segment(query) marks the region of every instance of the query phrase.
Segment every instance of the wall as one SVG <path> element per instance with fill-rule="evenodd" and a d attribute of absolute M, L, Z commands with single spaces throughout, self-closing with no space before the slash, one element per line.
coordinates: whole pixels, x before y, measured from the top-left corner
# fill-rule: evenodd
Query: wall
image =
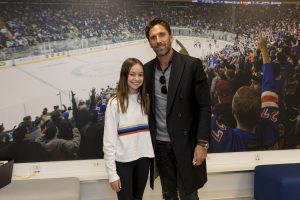
<path fill-rule="evenodd" d="M 253 171 L 256 165 L 284 163 L 300 163 L 300 150 L 279 150 L 277 151 L 260 151 L 237 153 L 227 153 L 209 154 L 207 159 L 208 175 L 208 182 L 203 189 L 200 190 L 200 197 L 202 200 L 207 199 L 233 198 L 246 197 L 253 197 Z M 32 163 L 24 164 L 26 163 L 15 164 L 13 172 L 13 180 L 50 178 L 67 177 L 78 177 L 81 182 L 81 190 L 82 200 L 96 200 L 111 198 L 113 199 L 115 195 L 110 188 L 107 181 L 107 175 L 105 171 L 103 160 L 85 160 L 81 161 L 66 161 L 56 162 Z M 151 191 L 148 186 L 144 197 L 150 196 L 160 198 L 161 192 L 159 180 L 156 180 L 155 185 L 155 190 Z"/>

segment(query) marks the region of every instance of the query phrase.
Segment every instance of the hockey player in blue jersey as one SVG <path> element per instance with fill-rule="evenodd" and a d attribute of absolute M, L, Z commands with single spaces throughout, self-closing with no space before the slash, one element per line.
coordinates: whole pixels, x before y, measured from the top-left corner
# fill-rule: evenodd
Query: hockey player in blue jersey
<path fill-rule="evenodd" d="M 270 58 L 268 53 L 266 41 L 260 37 L 258 44 L 259 48 L 261 51 L 263 59 L 263 77 L 261 89 L 261 95 L 253 88 L 245 86 L 238 89 L 233 98 L 232 107 L 234 117 L 237 123 L 237 127 L 234 129 L 223 124 L 218 123 L 215 116 L 212 117 L 212 123 L 211 152 L 225 152 L 244 151 L 264 149 L 272 148 L 272 146 L 278 141 L 278 130 L 277 126 L 278 120 L 278 96 L 274 91 L 274 75 L 270 63 Z"/>

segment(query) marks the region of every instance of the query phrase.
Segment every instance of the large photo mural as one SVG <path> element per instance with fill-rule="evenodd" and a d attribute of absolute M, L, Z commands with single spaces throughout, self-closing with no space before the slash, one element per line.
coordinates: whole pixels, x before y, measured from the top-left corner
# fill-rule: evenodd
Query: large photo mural
<path fill-rule="evenodd" d="M 155 56 L 145 35 L 145 27 L 150 20 L 156 17 L 161 17 L 170 23 L 174 40 L 172 45 L 175 50 L 201 59 L 207 77 L 212 105 L 211 134 L 209 153 L 217 153 L 264 150 L 300 149 L 300 4 L 292 1 L 288 3 L 279 1 L 251 2 L 225 1 L 219 4 L 213 1 L 185 2 L 134 0 L 66 0 L 38 0 L 6 2 L 0 0 L 0 89 L 1 93 L 0 116 L 0 160 L 13 159 L 17 162 L 31 162 L 94 159 L 103 159 L 103 132 L 105 113 L 107 102 L 115 93 L 122 63 L 126 58 L 135 57 L 145 63 Z M 257 45 L 260 36 L 267 41 L 268 51 L 271 61 L 271 74 L 264 71 L 262 54 Z M 264 90 L 268 84 L 272 84 L 277 97 L 276 105 L 265 105 Z M 255 89 L 255 94 L 246 94 L 242 97 L 237 92 L 242 86 L 249 86 Z M 246 132 L 240 142 L 253 138 L 252 142 L 245 143 L 246 148 L 240 148 L 236 138 L 240 137 L 242 131 Z"/>

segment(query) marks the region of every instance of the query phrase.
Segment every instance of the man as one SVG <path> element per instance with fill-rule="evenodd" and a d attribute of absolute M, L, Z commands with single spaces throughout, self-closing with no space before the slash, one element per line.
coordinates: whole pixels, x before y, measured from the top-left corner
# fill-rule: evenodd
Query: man
<path fill-rule="evenodd" d="M 80 159 L 103 159 L 104 154 L 103 151 L 103 137 L 104 125 L 104 121 L 99 121 L 98 116 L 98 112 L 97 110 L 93 110 L 89 112 L 88 117 L 89 121 L 81 130 L 81 140 L 78 152 L 78 155 Z"/>
<path fill-rule="evenodd" d="M 145 78 L 151 102 L 150 127 L 153 143 L 155 149 L 156 163 L 160 176 L 163 193 L 163 198 L 167 200 L 178 200 L 177 190 L 181 200 L 194 200 L 198 199 L 197 189 L 203 186 L 207 180 L 206 166 L 205 159 L 207 155 L 208 143 L 210 135 L 210 125 L 211 109 L 208 86 L 202 64 L 200 60 L 192 57 L 181 54 L 172 49 L 172 45 L 173 37 L 168 23 L 162 19 L 156 18 L 149 22 L 145 31 L 148 40 L 157 57 L 146 64 L 145 65 Z"/>

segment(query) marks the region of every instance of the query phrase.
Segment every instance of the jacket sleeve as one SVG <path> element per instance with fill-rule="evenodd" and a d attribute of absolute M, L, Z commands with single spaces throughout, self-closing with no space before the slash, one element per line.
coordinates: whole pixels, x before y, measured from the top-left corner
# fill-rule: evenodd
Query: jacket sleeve
<path fill-rule="evenodd" d="M 194 88 L 193 86 L 194 92 L 193 90 L 196 100 L 198 116 L 197 121 L 198 119 L 197 136 L 197 141 L 203 140 L 208 141 L 209 141 L 210 136 L 211 132 L 210 124 L 211 120 L 211 106 L 209 89 L 206 76 L 203 67 L 202 63 L 200 59 L 196 59 L 196 60 L 197 61 L 193 62 L 194 74 L 194 82 L 193 80 Z"/>
<path fill-rule="evenodd" d="M 75 128 L 71 131 L 73 131 L 73 139 L 71 140 L 65 140 L 65 142 L 63 144 L 63 148 L 65 148 L 65 150 L 71 154 L 76 153 L 79 148 L 81 139 L 81 136 L 79 130 L 76 128 Z"/>
<path fill-rule="evenodd" d="M 72 103 L 73 117 L 75 122 L 76 128 L 78 124 L 78 109 L 74 96 L 72 96 Z"/>
<path fill-rule="evenodd" d="M 44 135 L 40 134 L 40 136 L 38 136 L 35 140 L 35 142 L 40 143 L 41 143 L 41 144 L 45 142 L 45 140 Z"/>
<path fill-rule="evenodd" d="M 118 134 L 117 135 L 118 124 L 119 120 L 118 105 L 116 100 L 110 100 L 107 105 L 105 116 L 104 132 L 103 141 L 103 148 L 105 164 L 107 173 L 108 173 L 109 178 L 109 182 L 113 182 L 121 178 L 117 175 L 115 160 L 116 162 L 115 154 L 116 156 L 116 146 Z"/>

